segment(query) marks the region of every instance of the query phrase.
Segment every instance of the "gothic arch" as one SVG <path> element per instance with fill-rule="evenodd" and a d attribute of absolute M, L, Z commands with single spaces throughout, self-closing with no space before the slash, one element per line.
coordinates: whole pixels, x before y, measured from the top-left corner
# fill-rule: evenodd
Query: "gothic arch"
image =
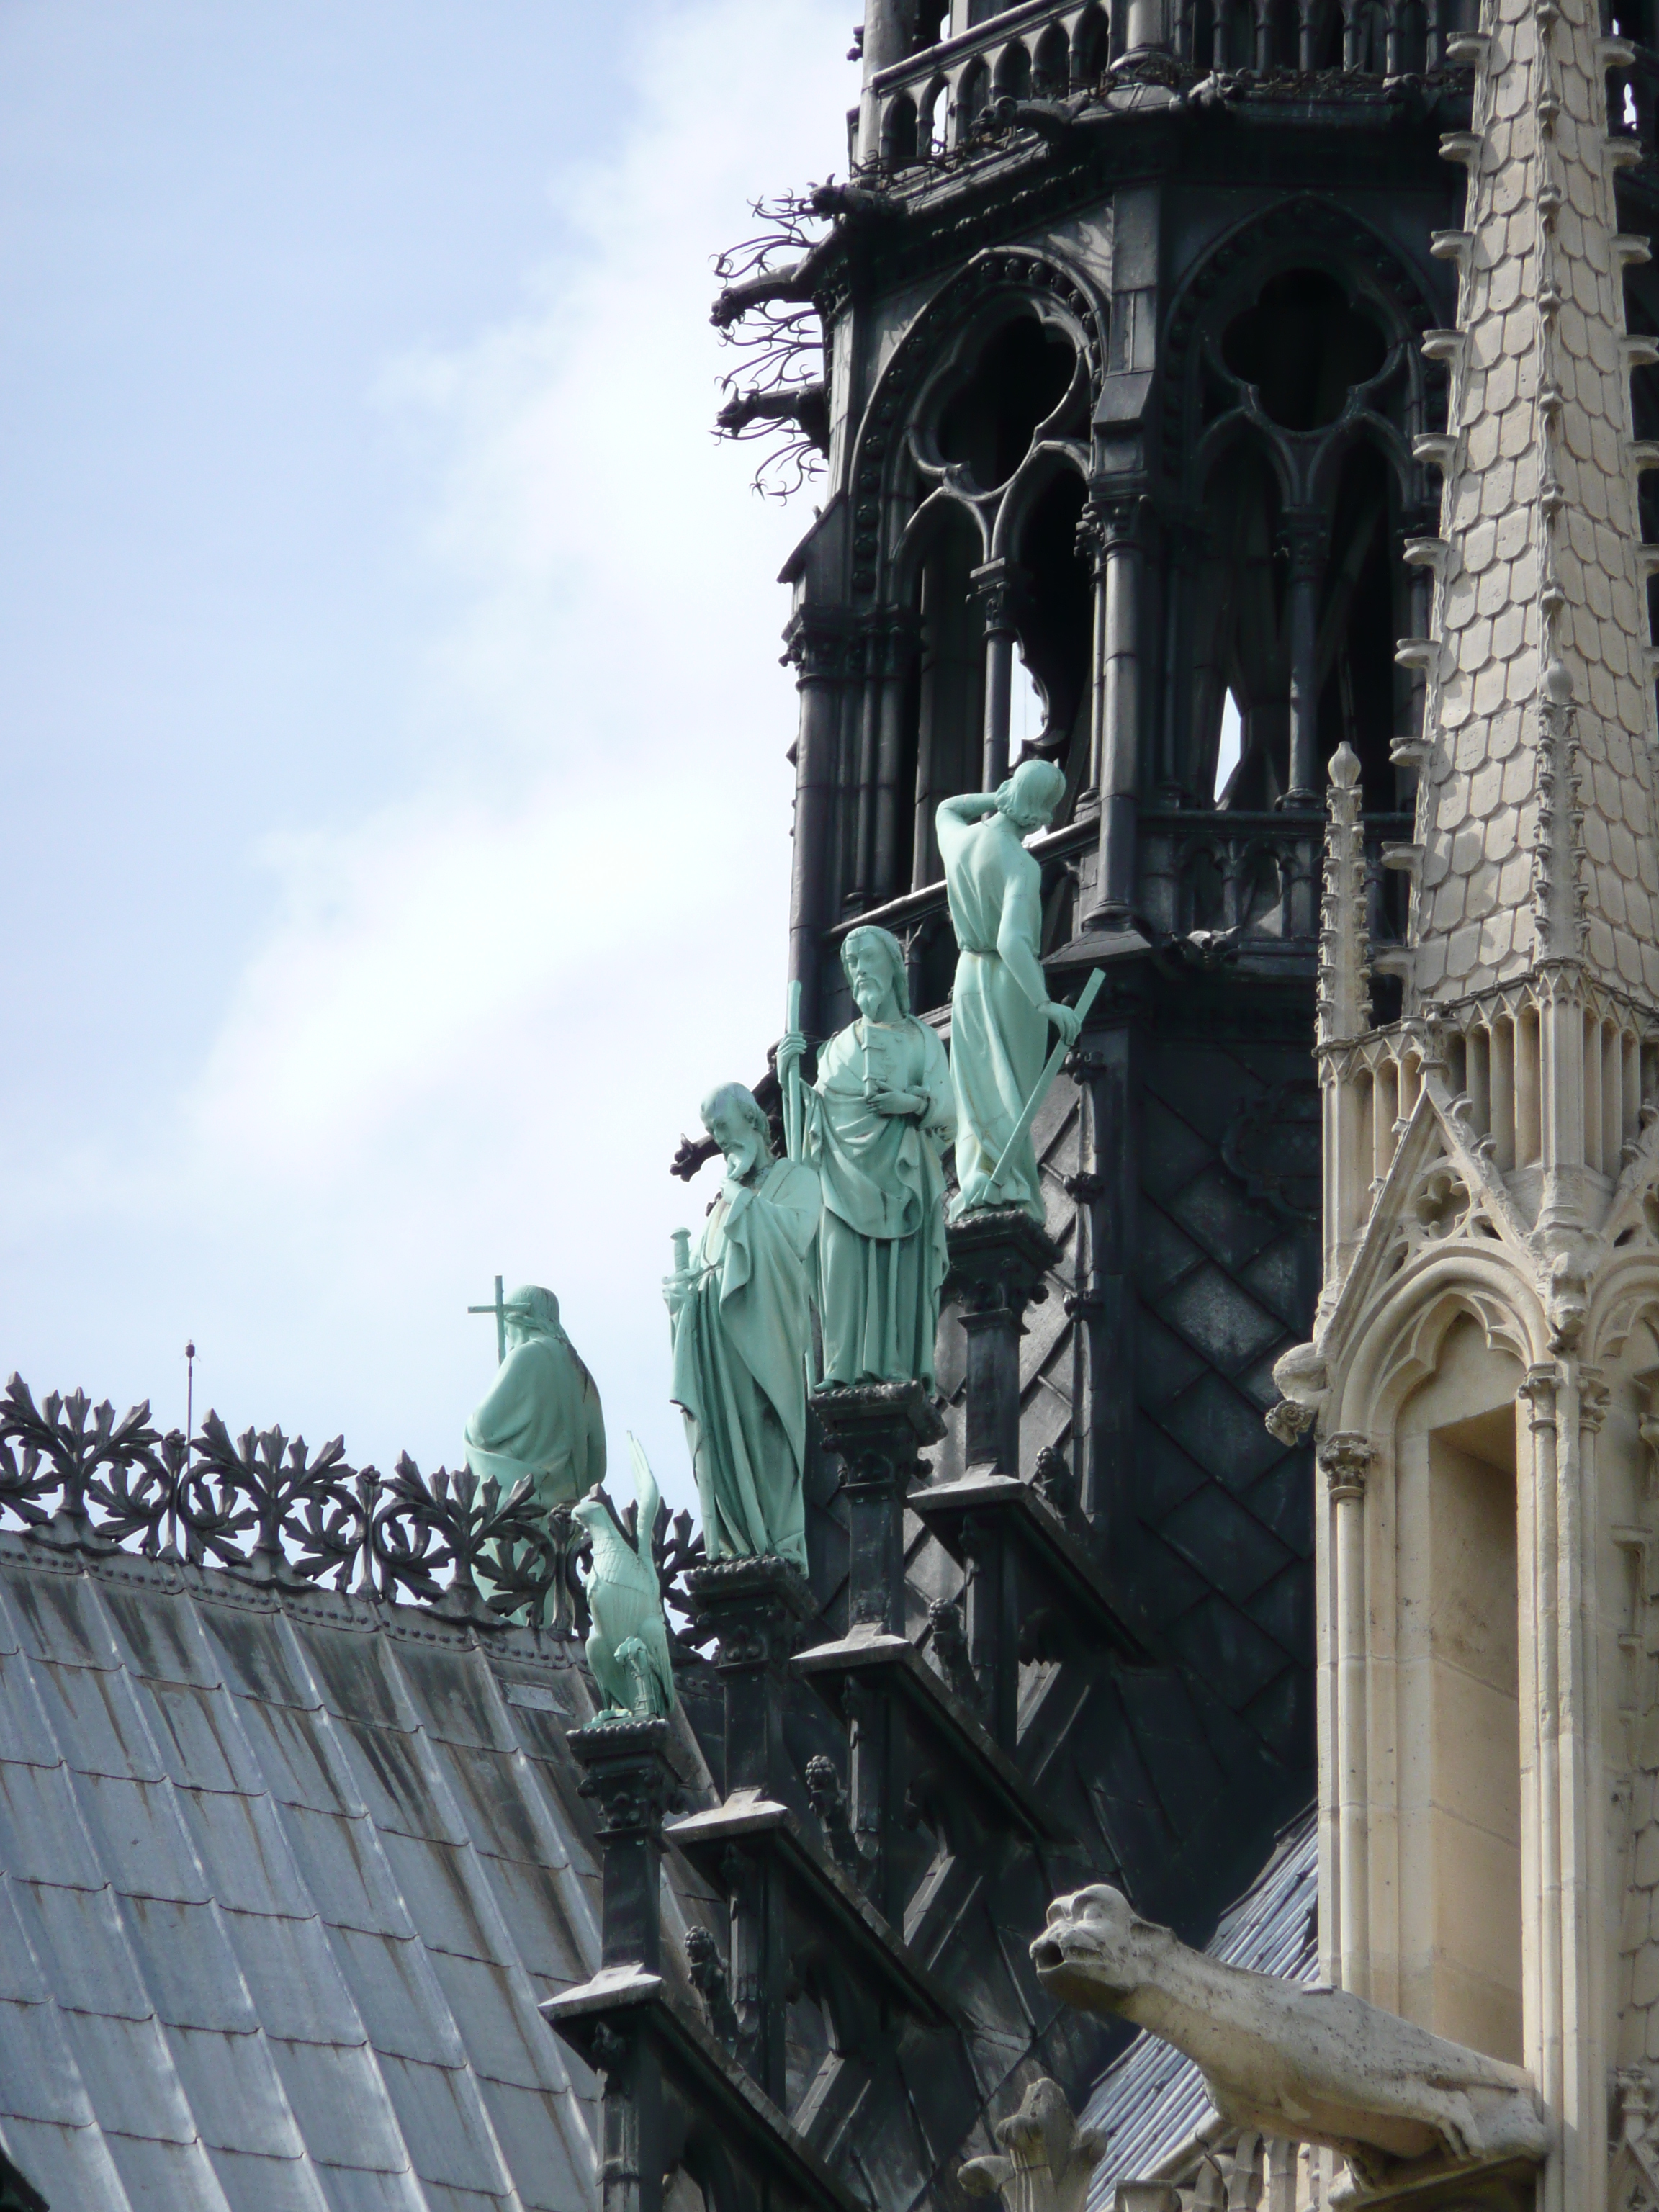
<path fill-rule="evenodd" d="M 1467 1245 L 1437 1252 L 1403 1272 L 1341 1358 L 1340 1377 L 1334 1377 L 1327 1425 L 1330 1432 L 1357 1432 L 1376 1438 L 1390 1435 L 1401 1408 L 1413 1390 L 1435 1373 L 1438 1355 L 1449 1330 L 1460 1317 L 1474 1318 L 1483 1332 L 1488 1350 L 1504 1349 L 1527 1368 L 1548 1357 L 1548 1328 L 1537 1293 L 1496 1245 L 1482 1250 Z"/>
<path fill-rule="evenodd" d="M 922 308 L 884 368 L 861 423 L 850 472 L 854 526 L 852 588 L 857 595 L 872 594 L 902 542 L 907 516 L 893 512 L 907 466 L 914 467 L 910 435 L 922 394 L 1003 319 L 1031 308 L 1063 325 L 1073 341 L 1091 400 L 1100 392 L 1108 328 L 1108 310 L 1086 276 L 1056 255 L 1025 248 L 998 248 L 980 252 Z M 886 538 L 881 526 L 884 510 L 892 516 L 892 536 Z"/>
<path fill-rule="evenodd" d="M 1036 445 L 1003 489 L 993 525 L 990 557 L 1020 557 L 1022 536 L 1036 503 L 1055 478 L 1072 473 L 1086 483 L 1089 473 L 1089 455 L 1086 447 L 1075 441 L 1049 440 Z"/>
<path fill-rule="evenodd" d="M 1582 1340 L 1582 1355 L 1587 1364 L 1608 1367 L 1620 1358 L 1632 1333 L 1644 1319 L 1659 1337 L 1659 1242 L 1647 1231 L 1633 1246 L 1616 1254 L 1594 1282 Z"/>
<path fill-rule="evenodd" d="M 1395 643 L 1426 623 L 1425 582 L 1399 567 L 1398 542 L 1428 527 L 1427 480 L 1411 440 L 1428 426 L 1434 369 L 1420 357 L 1419 334 L 1434 316 L 1428 289 L 1382 240 L 1347 213 L 1298 195 L 1222 238 L 1174 298 L 1165 328 L 1162 466 L 1191 522 L 1178 617 L 1190 648 L 1170 737 L 1170 772 L 1194 804 L 1212 799 L 1223 700 L 1231 691 L 1241 719 L 1241 758 L 1224 795 L 1229 808 L 1272 808 L 1297 780 L 1319 784 L 1323 763 L 1344 739 L 1360 756 L 1367 809 L 1391 811 L 1403 805 L 1391 742 L 1414 714 L 1413 677 L 1394 660 Z M 1292 699 L 1301 756 L 1300 770 L 1291 762 Z"/>
<path fill-rule="evenodd" d="M 1407 347 L 1403 361 L 1414 410 L 1420 410 L 1429 377 L 1410 343 L 1434 324 L 1437 311 L 1426 286 L 1380 235 L 1346 210 L 1306 196 L 1296 196 L 1258 217 L 1247 218 L 1220 240 L 1173 297 L 1165 331 L 1164 447 L 1164 471 L 1175 482 L 1187 474 L 1182 457 L 1199 446 L 1189 417 L 1203 343 L 1218 336 L 1220 322 L 1243 308 L 1273 276 L 1296 267 L 1322 268 L 1382 313 L 1392 343 Z"/>

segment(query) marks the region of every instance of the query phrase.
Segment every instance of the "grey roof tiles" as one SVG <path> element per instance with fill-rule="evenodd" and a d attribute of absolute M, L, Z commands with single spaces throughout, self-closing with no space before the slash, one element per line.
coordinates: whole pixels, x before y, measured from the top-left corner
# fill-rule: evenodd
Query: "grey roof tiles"
<path fill-rule="evenodd" d="M 129 1560 L 68 1572 L 23 1539 L 0 1537 L 0 2145 L 58 2212 L 573 2212 L 595 2199 L 590 2113 L 596 2087 L 540 2020 L 538 2000 L 589 1975 L 597 1961 L 597 1877 L 562 1733 L 588 1706 L 562 1647 L 514 1629 L 489 1642 L 419 1613 L 313 1590 L 289 1604 L 221 1575 Z"/>

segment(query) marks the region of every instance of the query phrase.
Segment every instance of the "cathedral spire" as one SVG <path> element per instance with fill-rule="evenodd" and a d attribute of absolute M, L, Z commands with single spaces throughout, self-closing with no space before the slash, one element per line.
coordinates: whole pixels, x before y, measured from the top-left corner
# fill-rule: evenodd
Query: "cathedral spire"
<path fill-rule="evenodd" d="M 1437 236 L 1433 250 L 1460 265 L 1458 328 L 1428 343 L 1452 367 L 1448 436 L 1420 441 L 1418 456 L 1443 469 L 1443 538 L 1410 549 L 1436 568 L 1434 638 L 1400 648 L 1429 676 L 1417 830 L 1422 854 L 1412 919 L 1409 988 L 1419 1006 L 1465 998 L 1561 960 L 1582 962 L 1595 981 L 1648 1002 L 1659 1000 L 1659 856 L 1655 828 L 1655 712 L 1635 478 L 1650 457 L 1632 439 L 1627 371 L 1652 349 L 1626 336 L 1621 271 L 1649 248 L 1617 231 L 1613 172 L 1637 155 L 1633 144 L 1607 136 L 1605 72 L 1626 50 L 1599 36 L 1593 0 L 1496 0 L 1484 32 L 1461 43 L 1476 68 L 1473 129 L 1444 140 L 1442 149 L 1469 169 L 1465 229 Z"/>

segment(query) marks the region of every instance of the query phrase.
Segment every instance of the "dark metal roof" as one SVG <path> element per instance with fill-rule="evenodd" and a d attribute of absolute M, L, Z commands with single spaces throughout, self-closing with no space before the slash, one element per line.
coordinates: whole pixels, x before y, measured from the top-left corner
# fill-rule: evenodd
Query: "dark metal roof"
<path fill-rule="evenodd" d="M 57 2212 L 572 2212 L 595 2201 L 594 2082 L 538 2015 L 538 2001 L 588 1977 L 598 1964 L 598 1878 L 564 1732 L 592 1711 L 568 1646 L 523 1628 L 479 1633 L 422 1612 L 313 1589 L 278 1595 L 221 1572 L 116 1555 L 92 1564 L 0 1535 L 0 2147 Z M 689 1731 L 682 1731 L 689 1776 L 699 1771 Z"/>
<path fill-rule="evenodd" d="M 1142 2032 L 1097 2085 L 1083 2114 L 1085 2124 L 1108 2133 L 1107 2150 L 1091 2182 L 1088 2212 L 1108 2212 L 1119 2182 L 1157 2175 L 1165 2161 L 1218 2119 L 1197 2065 L 1163 2039 Z M 1316 1808 L 1312 1808 L 1282 1832 L 1272 1857 L 1249 1888 L 1223 1916 L 1206 1951 L 1226 1963 L 1310 1984 L 1317 1980 L 1317 1866 Z"/>

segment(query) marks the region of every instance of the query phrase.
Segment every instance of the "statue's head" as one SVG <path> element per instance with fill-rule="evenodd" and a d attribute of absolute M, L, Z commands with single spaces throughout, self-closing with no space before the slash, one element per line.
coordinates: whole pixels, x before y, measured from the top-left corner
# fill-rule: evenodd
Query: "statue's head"
<path fill-rule="evenodd" d="M 750 1091 L 740 1084 L 730 1081 L 719 1086 L 703 1100 L 700 1111 L 705 1128 L 724 1155 L 728 1170 L 739 1181 L 748 1179 L 759 1165 L 774 1157 L 768 1117 Z"/>
<path fill-rule="evenodd" d="M 859 1012 L 871 1020 L 896 1019 L 909 1013 L 908 981 L 904 951 L 897 939 L 884 928 L 866 925 L 851 931 L 842 946 L 842 963 Z"/>
<path fill-rule="evenodd" d="M 537 1338 L 557 1340 L 562 1336 L 558 1299 L 551 1291 L 541 1286 L 526 1285 L 515 1291 L 504 1304 L 507 1338 L 509 1346 L 515 1346 Z"/>
<path fill-rule="evenodd" d="M 1044 1929 L 1030 1948 L 1040 1982 L 1049 1993 L 1087 2009 L 1114 2010 L 1147 1979 L 1146 1943 L 1160 1931 L 1139 1918 L 1120 1891 L 1098 1884 L 1052 1901 Z"/>
<path fill-rule="evenodd" d="M 571 1520 L 584 1530 L 590 1539 L 594 1538 L 600 1528 L 608 1526 L 614 1527 L 610 1512 L 600 1493 L 600 1486 L 597 1484 L 570 1508 Z"/>
<path fill-rule="evenodd" d="M 996 805 L 1024 836 L 1048 825 L 1064 798 L 1066 782 L 1063 771 L 1054 763 L 1038 758 L 1021 762 L 996 793 Z"/>

